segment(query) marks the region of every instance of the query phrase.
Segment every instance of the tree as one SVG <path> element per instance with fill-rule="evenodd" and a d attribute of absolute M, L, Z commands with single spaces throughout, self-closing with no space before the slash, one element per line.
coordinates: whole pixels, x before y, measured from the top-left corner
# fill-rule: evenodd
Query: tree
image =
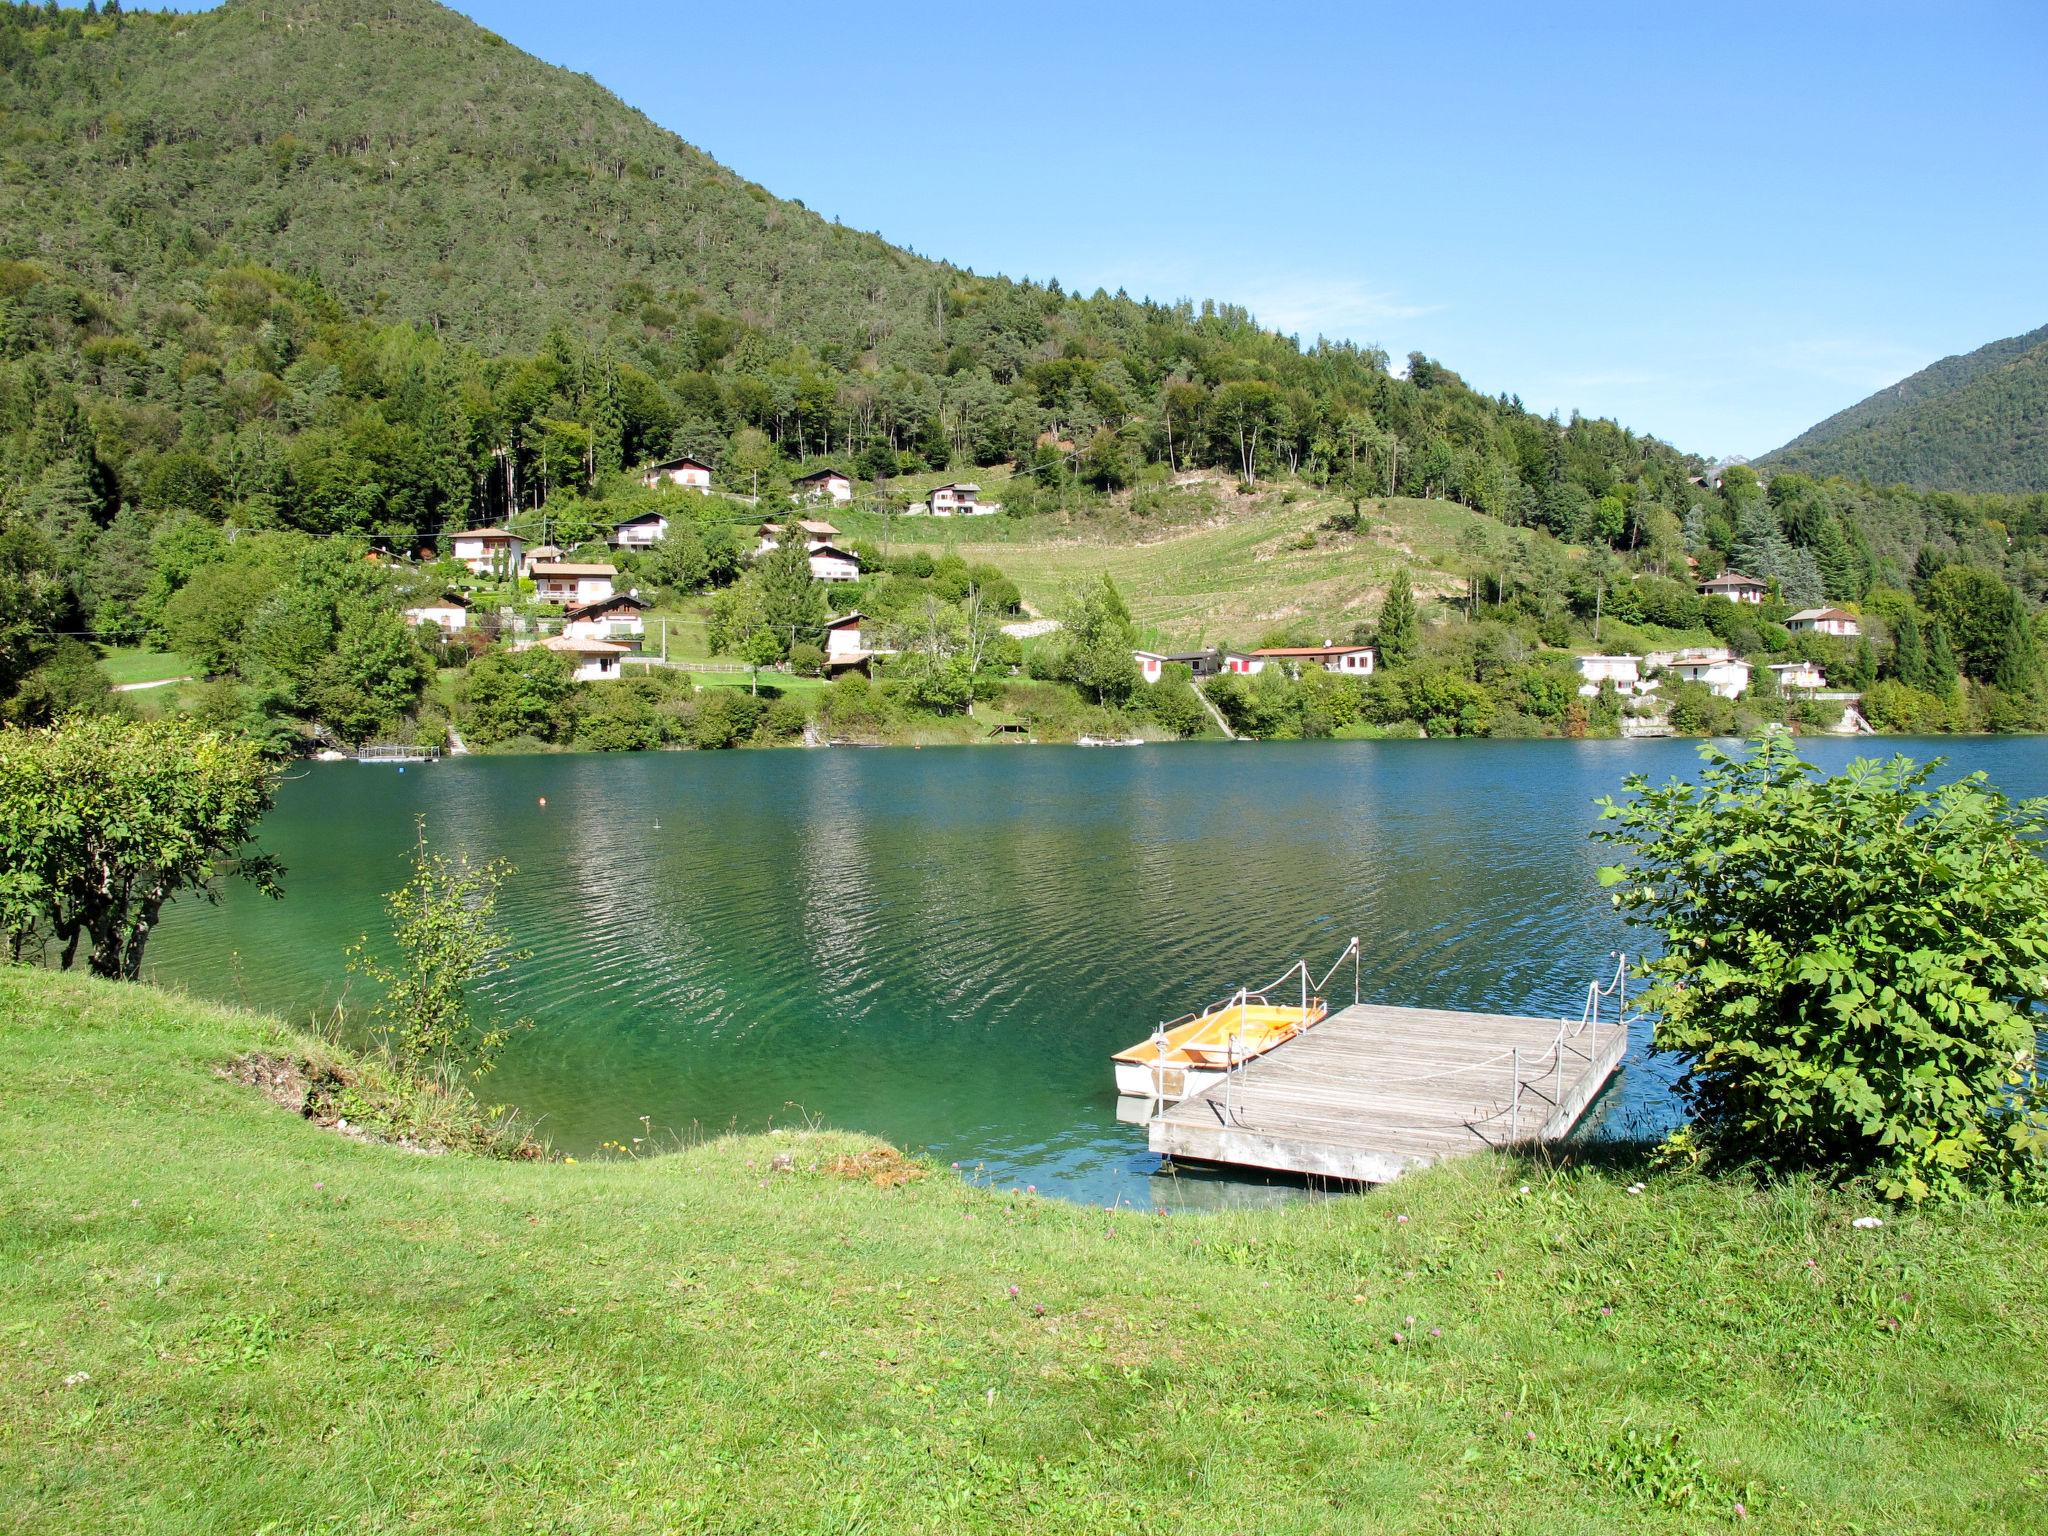
<path fill-rule="evenodd" d="M 112 979 L 137 980 L 146 944 L 166 903 L 187 890 L 216 901 L 215 872 L 225 864 L 269 894 L 279 895 L 280 866 L 266 854 L 239 855 L 272 802 L 276 778 L 255 744 L 204 730 L 176 716 L 146 723 L 96 715 L 71 719 L 49 729 L 0 733 L 0 915 L 15 959 L 34 958 L 55 944 L 59 966 L 69 969 L 84 944 L 91 973 Z"/>
<path fill-rule="evenodd" d="M 1919 621 L 1912 612 L 1907 611 L 1899 618 L 1894 627 L 1890 672 L 1895 681 L 1915 690 L 1924 690 L 1929 682 L 1927 656 Z"/>
<path fill-rule="evenodd" d="M 1989 682 L 1994 678 L 2016 612 L 2025 613 L 2020 601 L 1995 572 L 1973 565 L 1948 565 L 1936 573 L 1926 583 L 1925 603 L 1943 628 L 1962 672 L 1974 681 Z"/>
<path fill-rule="evenodd" d="M 521 651 L 492 650 L 467 667 L 458 704 L 464 730 L 482 745 L 524 736 L 544 741 L 561 738 L 572 724 L 569 702 L 575 687 L 572 664 L 562 654 L 537 646 Z"/>
<path fill-rule="evenodd" d="M 1065 674 L 1077 687 L 1094 695 L 1097 704 L 1123 704 L 1142 683 L 1133 653 L 1135 638 L 1130 615 L 1113 581 L 1105 574 L 1092 586 L 1075 593 L 1062 619 L 1067 646 Z"/>
<path fill-rule="evenodd" d="M 1652 983 L 1640 1006 L 1659 1018 L 1657 1045 L 1689 1059 L 1678 1090 L 1710 1148 L 1773 1169 L 1815 1169 L 1836 1177 L 1869 1174 L 1891 1199 L 1942 1197 L 2048 1176 L 2048 1091 L 2031 1075 L 2048 943 L 2048 867 L 2037 849 L 2048 828 L 2048 802 L 2010 803 L 1977 774 L 1931 790 L 1932 765 L 1859 760 L 1838 776 L 1820 778 L 1784 738 L 1767 738 L 1744 759 L 1708 745 L 1700 784 L 1627 779 L 1628 801 L 1601 800 L 1606 825 L 1594 836 L 1622 850 L 1625 862 L 1600 871 L 1629 920 L 1657 930 L 1665 952 L 1643 968 Z"/>
<path fill-rule="evenodd" d="M 1389 668 L 1398 668 L 1413 660 L 1419 653 L 1419 624 L 1408 570 L 1402 567 L 1397 569 L 1390 581 L 1378 616 L 1376 641 L 1380 664 Z"/>
<path fill-rule="evenodd" d="M 385 898 L 398 960 L 390 965 L 371 953 L 367 934 L 348 950 L 347 967 L 381 985 L 385 994 L 370 1010 L 394 1059 L 411 1075 L 449 1092 L 463 1076 L 480 1077 L 492 1070 L 513 1029 L 530 1027 L 529 1021 L 503 1022 L 494 1013 L 476 1014 L 468 998 L 471 989 L 530 957 L 530 951 L 512 949 L 510 932 L 496 926 L 500 887 L 517 872 L 504 859 L 473 866 L 465 856 L 452 860 L 429 847 L 425 817 L 417 818 L 411 877 Z"/>

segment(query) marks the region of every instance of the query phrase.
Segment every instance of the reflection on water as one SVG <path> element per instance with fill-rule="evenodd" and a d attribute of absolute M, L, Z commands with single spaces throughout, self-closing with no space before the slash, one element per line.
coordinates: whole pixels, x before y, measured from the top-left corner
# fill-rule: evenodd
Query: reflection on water
<path fill-rule="evenodd" d="M 1593 803 L 1631 772 L 1690 773 L 1694 747 L 1671 742 L 1194 744 L 1122 751 L 1046 748 L 467 758 L 400 773 L 387 766 L 318 764 L 287 785 L 261 839 L 290 869 L 283 903 L 234 889 L 220 908 L 181 904 L 151 946 L 157 979 L 303 1018 L 344 998 L 343 947 L 381 925 L 380 894 L 403 880 L 415 813 L 439 845 L 518 864 L 503 913 L 532 959 L 496 985 L 500 1006 L 537 1022 L 516 1040 L 492 1085 L 572 1153 L 656 1127 L 712 1132 L 815 1116 L 982 1170 L 983 1179 L 1092 1201 L 1195 1205 L 1285 1197 L 1286 1185 L 1157 1173 L 1140 1128 L 1118 1124 L 1106 1056 L 1168 1019 L 1307 956 L 1318 969 L 1360 934 L 1367 996 L 1392 1003 L 1577 1017 L 1585 985 L 1630 937 L 1594 882 Z M 1670 1065 L 1650 1055 L 1642 1029 L 1621 1076 L 1597 1106 L 1596 1129 L 1653 1132 L 1670 1124 Z M 1990 772 L 2012 794 L 2048 792 L 2048 756 L 2032 739 L 1908 744 Z M 1805 744 L 1828 767 L 1857 754 L 1856 743 Z"/>

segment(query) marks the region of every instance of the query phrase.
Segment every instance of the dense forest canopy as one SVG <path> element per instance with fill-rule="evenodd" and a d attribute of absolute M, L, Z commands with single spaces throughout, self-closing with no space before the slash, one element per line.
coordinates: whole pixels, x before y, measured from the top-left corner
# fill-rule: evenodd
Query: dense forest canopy
<path fill-rule="evenodd" d="M 238 0 L 199 16 L 133 12 L 0 3 L 0 618 L 7 691 L 48 662 L 58 632 L 165 642 L 176 615 L 242 611 L 178 594 L 191 585 L 322 615 L 296 663 L 242 669 L 307 712 L 391 670 L 393 584 L 324 565 L 303 541 L 412 549 L 474 524 L 508 522 L 575 544 L 646 505 L 633 466 L 682 452 L 704 459 L 726 491 L 782 495 L 800 471 L 828 462 L 853 472 L 882 506 L 897 475 L 1014 464 L 1004 517 L 1028 520 L 1209 468 L 1248 484 L 1305 480 L 1350 501 L 1397 495 L 1456 500 L 1571 554 L 1512 574 L 1503 563 L 1528 540 L 1475 541 L 1467 581 L 1500 604 L 1520 590 L 1531 625 L 1618 602 L 1692 623 L 1691 582 L 1733 564 L 1795 603 L 1885 601 L 1916 625 L 1943 623 L 1930 583 L 1948 567 L 1980 573 L 1969 633 L 1997 631 L 2001 661 L 1950 636 L 1966 674 L 2033 688 L 2038 666 L 2028 624 L 2048 589 L 2048 497 L 1928 493 L 1794 473 L 1727 472 L 1610 421 L 1539 416 L 1417 354 L 1397 373 L 1377 348 L 1277 335 L 1231 304 L 1150 301 L 974 275 L 827 222 L 740 179 L 582 78 L 544 64 L 426 0 Z M 719 585 L 733 565 L 670 555 L 665 583 Z M 752 516 L 718 497 L 691 520 Z M 251 630 L 215 639 L 221 654 L 250 652 Z M 719 528 L 684 541 L 715 553 Z"/>
<path fill-rule="evenodd" d="M 1765 467 L 1954 491 L 2037 492 L 2048 489 L 2048 325 L 2029 333 L 1995 342 L 1966 355 L 1948 357 L 1821 422 L 1759 462 Z"/>

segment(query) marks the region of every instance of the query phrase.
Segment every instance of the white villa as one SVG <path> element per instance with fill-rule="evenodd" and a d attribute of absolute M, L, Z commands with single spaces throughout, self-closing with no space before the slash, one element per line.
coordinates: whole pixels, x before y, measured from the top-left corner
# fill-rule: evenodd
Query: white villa
<path fill-rule="evenodd" d="M 793 483 L 792 502 L 827 500 L 836 504 L 843 504 L 851 501 L 853 494 L 853 482 L 849 476 L 836 469 L 824 468 L 799 477 Z"/>
<path fill-rule="evenodd" d="M 548 637 L 539 642 L 542 647 L 571 657 L 574 664 L 573 678 L 580 681 L 598 681 L 612 679 L 620 675 L 620 658 L 628 652 L 628 647 L 602 640 L 561 635 Z"/>
<path fill-rule="evenodd" d="M 467 567 L 478 576 L 508 576 L 519 568 L 525 541 L 508 530 L 493 527 L 467 530 L 452 535 L 450 543 L 451 558 Z"/>
<path fill-rule="evenodd" d="M 562 633 L 569 638 L 606 640 L 639 639 L 645 635 L 644 611 L 648 604 L 633 592 L 615 594 L 604 600 L 572 608 L 566 614 Z"/>
<path fill-rule="evenodd" d="M 1224 654 L 1222 670 L 1247 675 L 1257 675 L 1270 661 L 1297 675 L 1303 665 L 1315 665 L 1325 670 L 1346 675 L 1363 676 L 1373 674 L 1377 660 L 1376 648 L 1369 645 L 1335 645 L 1327 643 L 1319 646 L 1272 647 L 1249 651 L 1231 651 Z"/>
<path fill-rule="evenodd" d="M 1652 653 L 1644 659 L 1651 667 L 1661 667 L 1679 681 L 1702 683 L 1718 696 L 1733 699 L 1741 696 L 1749 688 L 1751 669 L 1748 663 L 1736 658 L 1727 648 L 1698 648 L 1684 651 Z"/>
<path fill-rule="evenodd" d="M 708 496 L 711 488 L 711 467 L 689 456 L 684 456 L 648 466 L 640 474 L 641 485 L 651 488 L 666 484 L 697 491 Z"/>
<path fill-rule="evenodd" d="M 611 543 L 616 548 L 645 550 L 665 538 L 669 520 L 657 513 L 646 513 L 623 521 L 615 525 Z"/>
<path fill-rule="evenodd" d="M 1700 595 L 1722 597 L 1732 602 L 1760 604 L 1768 594 L 1768 584 L 1737 572 L 1729 571 L 1699 585 Z"/>
<path fill-rule="evenodd" d="M 521 565 L 521 574 L 530 579 L 537 564 L 559 561 L 565 552 L 559 547 L 551 544 L 543 544 L 526 549 Z"/>
<path fill-rule="evenodd" d="M 829 619 L 824 626 L 826 673 L 848 670 L 868 671 L 871 661 L 879 652 L 868 648 L 864 633 L 865 615 L 857 611 Z"/>
<path fill-rule="evenodd" d="M 608 563 L 583 563 L 543 562 L 533 567 L 537 601 L 579 607 L 602 602 L 613 596 L 617 568 Z"/>
<path fill-rule="evenodd" d="M 408 623 L 416 626 L 435 625 L 446 635 L 461 633 L 466 629 L 470 602 L 459 594 L 446 594 L 437 600 L 404 609 L 404 616 Z"/>
<path fill-rule="evenodd" d="M 1810 660 L 1788 663 L 1772 664 L 1768 668 L 1780 690 L 1788 692 L 1812 692 L 1826 688 L 1826 680 L 1822 669 Z"/>
<path fill-rule="evenodd" d="M 1214 675 L 1223 670 L 1223 657 L 1221 651 L 1211 649 L 1192 652 L 1158 653 L 1142 650 L 1133 651 L 1133 656 L 1138 664 L 1142 679 L 1148 684 L 1158 683 L 1163 675 L 1164 667 L 1169 664 L 1184 664 L 1190 668 L 1194 678 L 1199 679 Z"/>
<path fill-rule="evenodd" d="M 1813 632 L 1842 637 L 1855 637 L 1861 635 L 1860 622 L 1856 616 L 1838 608 L 1824 607 L 1801 610 L 1784 619 L 1784 627 L 1792 633 Z"/>
<path fill-rule="evenodd" d="M 1587 698 L 1597 695 L 1603 683 L 1611 684 L 1624 696 L 1655 691 L 1658 685 L 1655 680 L 1645 680 L 1642 674 L 1644 658 L 1633 655 L 1588 655 L 1575 658 L 1576 668 L 1582 680 L 1579 693 Z"/>

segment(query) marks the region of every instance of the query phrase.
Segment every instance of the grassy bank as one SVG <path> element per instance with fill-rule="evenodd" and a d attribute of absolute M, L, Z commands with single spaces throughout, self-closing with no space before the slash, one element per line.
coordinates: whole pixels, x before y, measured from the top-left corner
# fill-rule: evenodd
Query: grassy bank
<path fill-rule="evenodd" d="M 730 1139 L 650 1161 L 533 1165 L 361 1144 L 309 1123 L 213 1069 L 243 1051 L 298 1049 L 276 1024 L 139 989 L 0 971 L 0 1371 L 0 1528 L 27 1531 L 1604 1531 L 1729 1529 L 1804 1531 L 2041 1531 L 2048 1502 L 2048 1301 L 2040 1278 L 2048 1218 L 2000 1209 L 1888 1215 L 1881 1231 L 1851 1229 L 1863 1206 L 1806 1187 L 1764 1194 L 1683 1175 L 1476 1159 L 1373 1194 L 1264 1213 L 1165 1218 L 975 1189 L 836 1134 Z"/>

